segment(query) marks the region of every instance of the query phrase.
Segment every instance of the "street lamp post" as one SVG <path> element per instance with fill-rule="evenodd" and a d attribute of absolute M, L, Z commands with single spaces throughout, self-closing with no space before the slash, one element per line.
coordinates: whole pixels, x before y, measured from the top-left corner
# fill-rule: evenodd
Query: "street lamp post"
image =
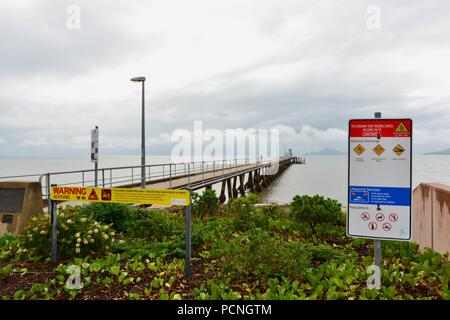
<path fill-rule="evenodd" d="M 145 82 L 146 78 L 144 77 L 135 77 L 131 79 L 131 81 L 136 82 L 141 82 L 142 84 L 142 116 L 141 135 L 141 188 L 145 188 Z"/>

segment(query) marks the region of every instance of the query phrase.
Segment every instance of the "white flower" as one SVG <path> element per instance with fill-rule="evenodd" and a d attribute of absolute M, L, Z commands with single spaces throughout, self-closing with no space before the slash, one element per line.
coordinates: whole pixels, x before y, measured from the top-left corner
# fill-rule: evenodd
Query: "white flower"
<path fill-rule="evenodd" d="M 103 233 L 102 236 L 105 240 L 108 239 L 108 235 Z"/>
<path fill-rule="evenodd" d="M 149 264 L 150 262 L 150 260 L 149 259 L 145 259 L 145 263 Z"/>
<path fill-rule="evenodd" d="M 44 235 L 45 233 L 44 229 L 43 231 L 42 229 L 40 232 L 41 235 Z"/>
<path fill-rule="evenodd" d="M 78 249 L 80 246 L 80 244 L 78 243 L 75 245 Z"/>
<path fill-rule="evenodd" d="M 94 231 L 90 230 L 88 232 L 89 235 L 93 233 L 92 232 Z"/>
<path fill-rule="evenodd" d="M 66 222 L 68 223 L 66 224 L 71 224 L 72 222 L 71 218 L 70 220 L 69 218 Z"/>
<path fill-rule="evenodd" d="M 110 232 L 110 236 L 115 236 L 115 232 Z"/>
<path fill-rule="evenodd" d="M 98 233 L 98 229 L 96 229 L 98 228 L 94 229 L 94 233 Z"/>
<path fill-rule="evenodd" d="M 38 227 L 36 227 L 32 229 L 34 232 L 38 231 Z"/>
<path fill-rule="evenodd" d="M 77 241 L 77 243 L 80 243 L 81 242 L 81 238 L 78 238 Z"/>
<path fill-rule="evenodd" d="M 80 237 L 80 233 L 79 232 L 75 234 L 75 237 L 78 238 Z"/>
<path fill-rule="evenodd" d="M 84 238 L 83 241 L 83 242 L 85 245 L 88 244 L 88 240 Z"/>
<path fill-rule="evenodd" d="M 106 225 L 102 227 L 104 228 L 102 229 L 106 230 L 110 227 L 107 225 Z"/>
<path fill-rule="evenodd" d="M 94 243 L 94 239 L 90 239 L 89 241 L 90 243 Z"/>
<path fill-rule="evenodd" d="M 80 248 L 76 248 L 76 253 L 80 253 Z"/>
<path fill-rule="evenodd" d="M 87 218 L 81 218 L 80 221 L 84 223 L 85 222 L 87 221 Z"/>

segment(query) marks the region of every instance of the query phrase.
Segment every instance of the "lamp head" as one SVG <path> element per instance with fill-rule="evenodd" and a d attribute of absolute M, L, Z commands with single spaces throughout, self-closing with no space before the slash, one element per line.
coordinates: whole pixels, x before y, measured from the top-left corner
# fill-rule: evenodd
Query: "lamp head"
<path fill-rule="evenodd" d="M 147 79 L 144 77 L 135 77 L 130 79 L 132 80 L 130 81 L 137 82 L 143 82 Z"/>

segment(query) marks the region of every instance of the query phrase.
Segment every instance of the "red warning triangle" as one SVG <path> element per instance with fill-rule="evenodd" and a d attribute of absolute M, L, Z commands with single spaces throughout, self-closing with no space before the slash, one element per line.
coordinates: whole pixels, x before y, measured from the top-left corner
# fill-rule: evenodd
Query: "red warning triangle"
<path fill-rule="evenodd" d="M 99 200 L 99 199 L 96 193 L 95 189 L 92 189 L 88 198 L 88 200 Z"/>

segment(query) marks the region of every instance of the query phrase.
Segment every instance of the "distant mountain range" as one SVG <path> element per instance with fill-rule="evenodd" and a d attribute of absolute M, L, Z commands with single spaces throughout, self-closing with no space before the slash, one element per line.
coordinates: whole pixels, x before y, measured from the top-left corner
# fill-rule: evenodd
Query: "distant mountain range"
<path fill-rule="evenodd" d="M 311 152 L 306 154 L 309 155 L 345 155 L 348 153 L 344 152 L 334 149 L 330 148 L 327 148 L 317 152 Z"/>
<path fill-rule="evenodd" d="M 450 148 L 448 148 L 448 149 L 440 151 L 431 152 L 427 153 L 424 153 L 424 155 L 450 155 Z"/>

